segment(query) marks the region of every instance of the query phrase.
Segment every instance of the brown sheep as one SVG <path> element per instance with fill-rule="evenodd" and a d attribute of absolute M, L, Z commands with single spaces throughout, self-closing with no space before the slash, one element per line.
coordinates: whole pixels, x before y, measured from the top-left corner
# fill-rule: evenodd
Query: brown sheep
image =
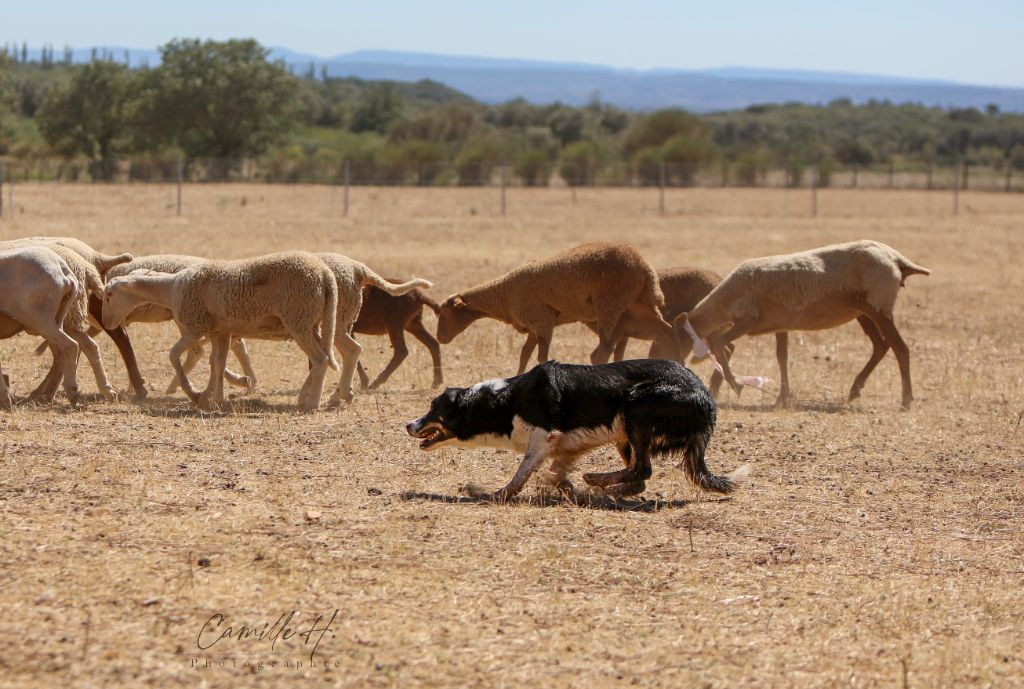
<path fill-rule="evenodd" d="M 665 303 L 655 271 L 633 247 L 625 244 L 595 243 L 580 245 L 551 258 L 529 262 L 492 281 L 450 296 L 441 306 L 438 321 L 438 340 L 445 345 L 477 319 L 488 317 L 505 322 L 528 336 L 520 355 L 519 374 L 524 371 L 534 347 L 539 346 L 538 361 L 547 361 L 552 334 L 555 326 L 575 322 L 595 322 L 600 344 L 590 356 L 592 363 L 607 363 L 619 336 L 616 327 L 625 313 L 630 313 L 665 338 L 674 338 L 671 327 L 662 317 L 659 309 Z"/>
<path fill-rule="evenodd" d="M 693 339 L 695 353 L 706 354 L 709 345 L 702 338 L 708 338 L 717 355 L 723 345 L 743 336 L 775 333 L 781 384 L 777 406 L 789 404 L 788 357 L 788 331 L 828 329 L 856 319 L 873 344 L 872 356 L 855 380 L 849 394 L 849 401 L 857 398 L 868 377 L 891 347 L 897 359 L 902 377 L 902 407 L 909 408 L 913 399 L 909 365 L 909 350 L 894 323 L 893 316 L 897 296 L 907 277 L 916 274 L 928 275 L 931 271 L 915 264 L 891 247 L 877 241 L 861 240 L 792 254 L 752 259 L 740 264 L 692 310 L 677 317 L 674 324 Z M 725 376 L 732 385 L 734 378 L 726 365 Z"/>
<path fill-rule="evenodd" d="M 438 314 L 440 306 L 420 288 L 399 296 L 393 296 L 375 286 L 369 285 L 363 288 L 363 304 L 353 328 L 354 333 L 372 335 L 389 335 L 394 355 L 372 384 L 361 362 L 356 365 L 362 387 L 374 389 L 383 384 L 401 364 L 409 354 L 404 334 L 407 330 L 429 350 L 433 363 L 433 387 L 439 387 L 443 381 L 440 345 L 423 324 L 422 315 L 424 305 Z M 399 282 L 392 278 L 387 278 L 389 282 Z"/>

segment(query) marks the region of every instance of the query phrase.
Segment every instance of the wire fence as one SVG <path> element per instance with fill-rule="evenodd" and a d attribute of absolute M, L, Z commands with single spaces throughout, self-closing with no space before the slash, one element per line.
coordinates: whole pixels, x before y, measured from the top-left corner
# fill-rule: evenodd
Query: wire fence
<path fill-rule="evenodd" d="M 959 214 L 961 191 L 1024 194 L 1024 174 L 1015 174 L 1011 166 L 1000 168 L 962 163 L 944 166 L 895 165 L 849 167 L 814 165 L 792 165 L 751 169 L 726 161 L 714 166 L 659 161 L 652 164 L 611 163 L 589 169 L 557 169 L 554 161 L 538 167 L 503 161 L 404 161 L 400 164 L 363 160 L 272 159 L 246 160 L 207 159 L 186 161 L 179 157 L 148 157 L 122 160 L 105 174 L 108 179 L 100 182 L 95 162 L 57 159 L 20 160 L 0 158 L 0 216 L 13 207 L 17 186 L 27 183 L 50 185 L 56 194 L 61 187 L 115 184 L 163 185 L 173 188 L 168 208 L 181 215 L 188 185 L 239 184 L 318 185 L 332 187 L 332 208 L 335 194 L 340 196 L 341 215 L 348 215 L 351 197 L 362 187 L 493 188 L 502 216 L 508 212 L 507 189 L 543 188 L 570 189 L 575 202 L 576 190 L 610 188 L 640 188 L 658 192 L 657 212 L 666 213 L 666 192 L 679 189 L 724 189 L 728 188 L 806 190 L 809 215 L 819 214 L 819 190 L 925 190 L 949 193 L 949 212 Z"/>

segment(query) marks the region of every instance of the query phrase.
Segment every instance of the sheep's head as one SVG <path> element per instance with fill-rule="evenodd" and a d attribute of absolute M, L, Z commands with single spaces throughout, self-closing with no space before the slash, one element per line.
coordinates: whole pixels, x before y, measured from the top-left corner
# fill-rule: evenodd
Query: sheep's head
<path fill-rule="evenodd" d="M 122 325 L 131 311 L 138 305 L 135 299 L 130 298 L 130 291 L 131 283 L 135 280 L 130 276 L 113 278 L 105 285 L 102 312 L 103 327 L 108 330 L 112 330 Z"/>
<path fill-rule="evenodd" d="M 685 350 L 684 342 L 692 342 L 694 359 L 698 360 L 706 358 L 710 355 L 710 348 L 706 340 L 699 335 L 689 321 L 687 312 L 676 317 L 673 322 L 673 327 L 681 346 Z"/>
<path fill-rule="evenodd" d="M 473 309 L 463 300 L 462 296 L 457 294 L 450 297 L 441 305 L 438 316 L 437 338 L 440 343 L 445 344 L 450 343 L 456 336 L 467 328 L 474 321 L 485 316 L 483 312 Z"/>

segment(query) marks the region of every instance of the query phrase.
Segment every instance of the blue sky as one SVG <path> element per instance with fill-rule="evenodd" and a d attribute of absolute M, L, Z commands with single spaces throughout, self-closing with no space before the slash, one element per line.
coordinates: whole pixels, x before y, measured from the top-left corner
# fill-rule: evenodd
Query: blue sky
<path fill-rule="evenodd" d="M 362 49 L 383 49 L 592 63 L 635 68 L 664 67 L 690 69 L 731 66 L 841 71 L 943 79 L 984 84 L 1024 86 L 1024 0 L 931 1 L 917 2 L 864 0 L 856 3 L 799 0 L 699 2 L 652 0 L 569 2 L 558 0 L 517 0 L 499 3 L 486 0 L 421 0 L 340 2 L 237 0 L 178 0 L 168 3 L 115 0 L 66 1 L 10 0 L 0 10 L 0 40 L 81 47 L 104 44 L 151 49 L 174 37 L 195 36 L 207 38 L 256 37 L 261 43 L 326 56 Z"/>

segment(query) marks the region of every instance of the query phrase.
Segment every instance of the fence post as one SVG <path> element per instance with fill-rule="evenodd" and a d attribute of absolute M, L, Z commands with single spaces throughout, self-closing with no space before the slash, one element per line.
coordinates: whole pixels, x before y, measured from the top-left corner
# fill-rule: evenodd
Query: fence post
<path fill-rule="evenodd" d="M 349 198 L 350 176 L 350 160 L 346 158 L 343 164 L 343 181 L 344 185 L 343 198 L 343 217 L 347 217 L 349 209 Z"/>
<path fill-rule="evenodd" d="M 182 207 L 182 194 L 183 172 L 183 161 L 180 155 L 177 157 L 176 174 L 177 179 L 176 182 L 177 187 L 176 210 L 177 217 L 181 215 Z"/>
<path fill-rule="evenodd" d="M 888 182 L 888 186 L 890 189 L 894 188 L 895 164 L 894 162 L 890 162 Z"/>
<path fill-rule="evenodd" d="M 506 216 L 506 198 L 507 176 L 507 161 L 503 160 L 501 162 L 501 215 Z"/>
<path fill-rule="evenodd" d="M 957 161 L 954 170 L 955 179 L 953 186 L 954 191 L 953 208 L 953 215 L 955 216 L 959 215 L 959 200 L 961 177 L 961 162 Z"/>
<path fill-rule="evenodd" d="M 663 159 L 659 164 L 659 215 L 665 215 L 665 197 L 666 175 L 666 163 Z"/>
<path fill-rule="evenodd" d="M 933 162 L 929 161 L 927 169 L 927 189 L 930 190 L 933 188 Z"/>
<path fill-rule="evenodd" d="M 1011 181 L 1012 175 L 1012 164 L 1010 160 L 1006 160 L 1006 169 L 1004 191 L 1006 192 L 1010 192 L 1012 187 Z M 2 167 L 0 167 L 0 183 L 2 183 Z"/>
<path fill-rule="evenodd" d="M 3 191 L 4 171 L 3 162 L 4 161 L 0 160 L 0 218 L 3 214 Z"/>

